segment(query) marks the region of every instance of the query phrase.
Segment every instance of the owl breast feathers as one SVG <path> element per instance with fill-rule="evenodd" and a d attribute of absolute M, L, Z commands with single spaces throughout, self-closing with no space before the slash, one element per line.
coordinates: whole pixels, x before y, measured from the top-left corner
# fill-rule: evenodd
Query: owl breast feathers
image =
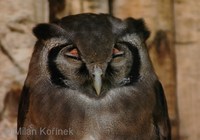
<path fill-rule="evenodd" d="M 81 14 L 77 15 L 73 15 L 62 18 L 58 24 L 39 24 L 32 30 L 38 40 L 35 46 L 30 63 L 28 73 L 22 93 L 19 107 L 18 124 L 18 132 L 22 129 L 31 130 L 35 133 L 28 134 L 24 133 L 18 133 L 18 139 L 19 140 L 35 139 L 38 140 L 56 140 L 60 139 L 65 140 L 130 140 L 170 140 L 170 127 L 166 101 L 162 87 L 153 69 L 147 50 L 145 42 L 150 34 L 145 25 L 143 19 L 137 19 L 129 18 L 122 20 L 106 14 Z M 63 132 L 70 129 L 70 133 L 55 133 L 58 131 Z"/>

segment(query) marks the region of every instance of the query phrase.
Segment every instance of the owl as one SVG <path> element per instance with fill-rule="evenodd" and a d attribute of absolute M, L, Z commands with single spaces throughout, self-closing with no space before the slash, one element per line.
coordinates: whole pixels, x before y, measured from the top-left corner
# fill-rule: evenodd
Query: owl
<path fill-rule="evenodd" d="M 86 14 L 71 15 L 63 18 L 56 24 L 39 24 L 33 30 L 34 34 L 38 39 L 34 48 L 27 75 L 20 100 L 18 116 L 18 140 L 117 140 L 170 140 L 170 126 L 166 101 L 161 83 L 159 81 L 153 69 L 148 53 L 145 42 L 150 34 L 145 25 L 144 21 L 140 19 L 129 18 L 122 20 L 107 14 L 100 14 L 84 13 Z"/>

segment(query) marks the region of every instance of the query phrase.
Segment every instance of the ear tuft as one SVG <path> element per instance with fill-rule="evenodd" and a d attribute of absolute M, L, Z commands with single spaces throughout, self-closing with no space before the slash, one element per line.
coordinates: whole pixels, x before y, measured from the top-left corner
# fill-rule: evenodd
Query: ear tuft
<path fill-rule="evenodd" d="M 144 39 L 146 41 L 150 35 L 150 32 L 146 26 L 144 21 L 145 20 L 141 19 L 128 18 L 124 21 L 126 21 L 128 25 L 128 29 L 132 30 L 131 31 L 139 33 Z"/>
<path fill-rule="evenodd" d="M 57 37 L 64 35 L 65 32 L 66 31 L 59 26 L 54 24 L 47 24 L 43 23 L 45 24 L 39 24 L 35 27 L 33 29 L 33 33 L 39 40 L 42 39 L 40 40 L 45 40 L 50 38 Z"/>

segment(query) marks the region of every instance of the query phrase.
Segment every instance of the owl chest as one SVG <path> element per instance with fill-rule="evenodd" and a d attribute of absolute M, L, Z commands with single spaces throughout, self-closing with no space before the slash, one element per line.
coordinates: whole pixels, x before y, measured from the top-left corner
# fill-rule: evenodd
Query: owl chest
<path fill-rule="evenodd" d="M 151 111 L 149 108 L 146 112 L 145 110 L 150 106 L 146 106 L 141 103 L 136 103 L 132 101 L 127 99 L 127 100 L 123 99 L 125 100 L 118 100 L 111 102 L 91 103 L 79 104 L 77 101 L 76 105 L 73 105 L 73 109 L 69 113 L 68 115 L 69 119 L 65 121 L 67 122 L 67 126 L 74 129 L 77 134 L 78 135 L 87 136 L 89 135 L 97 139 L 105 138 L 110 139 L 118 139 L 116 138 L 122 139 L 130 137 L 133 138 L 133 137 L 137 137 L 138 134 L 147 133 L 151 133 L 152 129 L 152 120 Z"/>
<path fill-rule="evenodd" d="M 139 111 L 141 110 L 135 110 L 130 108 L 120 107 L 115 108 L 111 106 L 106 106 L 97 108 L 89 107 L 84 109 L 82 113 L 80 113 L 81 111 L 77 108 L 80 112 L 76 112 L 73 116 L 70 120 L 66 120 L 68 121 L 68 125 L 69 127 L 74 129 L 77 135 L 82 135 L 80 136 L 84 139 L 94 138 L 96 140 L 104 139 L 129 139 L 127 138 L 134 139 L 138 139 L 135 137 L 139 137 L 139 134 L 143 134 L 146 133 L 146 134 L 151 133 L 153 128 L 152 127 L 151 116 L 149 112 Z"/>
<path fill-rule="evenodd" d="M 55 98 L 45 97 L 45 104 L 39 99 L 33 106 L 33 110 L 29 111 L 32 112 L 31 117 L 36 126 L 45 126 L 52 127 L 56 128 L 69 129 L 73 131 L 73 137 L 78 140 L 79 139 L 87 139 L 92 138 L 97 139 L 101 139 L 105 138 L 110 139 L 124 139 L 129 137 L 132 139 L 139 134 L 146 133 L 150 133 L 152 130 L 151 102 L 146 103 L 141 101 L 145 99 L 142 97 L 137 97 L 131 98 L 129 97 L 120 99 L 116 98 L 102 101 L 98 100 L 88 100 L 84 98 L 79 98 L 71 95 L 71 98 L 63 96 L 53 97 Z"/>

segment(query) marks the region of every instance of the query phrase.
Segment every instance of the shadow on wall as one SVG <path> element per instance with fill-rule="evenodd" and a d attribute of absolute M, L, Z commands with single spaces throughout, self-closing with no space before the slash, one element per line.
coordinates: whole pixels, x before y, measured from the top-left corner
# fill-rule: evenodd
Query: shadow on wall
<path fill-rule="evenodd" d="M 21 93 L 22 88 L 20 84 L 17 82 L 13 82 L 11 86 L 11 89 L 7 92 L 5 97 L 4 99 L 3 108 L 0 114 L 0 121 L 1 121 L 6 118 L 7 119 L 12 122 L 15 122 L 17 118 L 18 110 L 18 105 Z"/>

